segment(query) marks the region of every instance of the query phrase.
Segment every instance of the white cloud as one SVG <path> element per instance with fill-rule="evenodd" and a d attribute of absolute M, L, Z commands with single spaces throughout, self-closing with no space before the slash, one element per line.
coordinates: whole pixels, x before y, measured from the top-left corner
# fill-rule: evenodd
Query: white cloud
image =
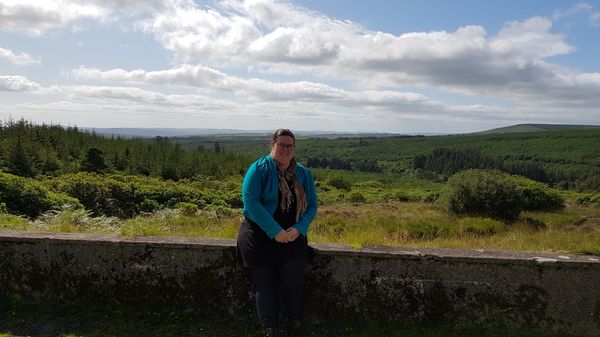
<path fill-rule="evenodd" d="M 13 51 L 0 47 L 0 58 L 6 59 L 12 63 L 20 66 L 24 66 L 37 64 L 41 64 L 40 59 L 35 59 L 26 53 L 23 52 L 16 55 Z"/>
<path fill-rule="evenodd" d="M 130 15 L 146 11 L 159 11 L 166 7 L 171 6 L 171 2 L 159 0 L 92 0 L 88 1 L 72 0 L 0 0 L 0 30 L 16 32 L 31 36 L 40 36 L 52 29 L 62 28 L 80 20 L 94 20 L 103 21 L 108 20 L 118 13 L 123 12 Z"/>
<path fill-rule="evenodd" d="M 412 32 L 399 35 L 370 30 L 353 22 L 335 19 L 288 2 L 269 0 L 222 0 L 209 7 L 190 0 L 153 1 L 133 0 L 92 0 L 84 2 L 76 0 L 0 0 L 0 30 L 18 32 L 32 36 L 40 36 L 51 30 L 91 21 L 109 22 L 123 18 L 128 24 L 135 20 L 134 26 L 155 39 L 173 56 L 172 64 L 185 63 L 165 70 L 123 69 L 104 70 L 83 66 L 69 72 L 66 80 L 118 82 L 117 86 L 57 85 L 39 89 L 39 85 L 22 77 L 8 85 L 6 77 L 0 84 L 0 90 L 36 90 L 39 95 L 107 110 L 122 103 L 136 112 L 144 109 L 165 113 L 171 110 L 184 114 L 218 113 L 263 115 L 269 118 L 299 116 L 367 120 L 371 117 L 394 118 L 398 116 L 416 118 L 448 117 L 484 119 L 488 116 L 511 118 L 542 108 L 550 117 L 574 111 L 596 116 L 591 110 L 600 104 L 600 73 L 587 73 L 555 64 L 549 58 L 575 52 L 563 35 L 553 32 L 552 21 L 541 16 L 507 23 L 497 32 L 489 32 L 480 25 L 462 26 L 453 31 Z M 562 17 L 591 13 L 588 20 L 600 22 L 600 17 L 589 4 L 582 3 L 556 15 Z M 0 48 L 0 56 L 15 62 L 34 64 L 35 59 L 24 53 L 18 54 Z M 429 92 L 457 93 L 458 105 L 441 102 L 418 91 Z M 510 109 L 479 104 L 481 95 L 511 105 Z M 285 81 L 276 75 L 293 74 L 294 81 Z M 188 95 L 167 94 L 162 92 L 196 92 Z M 140 87 L 126 87 L 124 83 Z"/>
<path fill-rule="evenodd" d="M 108 14 L 102 7 L 93 4 L 89 4 L 73 1 L 54 0 L 44 1 L 28 0 L 30 1 L 16 0 L 0 0 L 0 29 L 3 30 L 19 32 L 31 36 L 38 36 L 51 29 L 64 26 L 78 19 L 101 19 Z"/>
<path fill-rule="evenodd" d="M 506 92 L 506 87 L 518 83 L 520 87 L 531 87 L 530 92 L 540 86 L 545 87 L 557 85 L 539 80 L 554 78 L 555 72 L 544 60 L 550 57 L 571 53 L 575 49 L 565 42 L 565 36 L 551 33 L 552 23 L 548 18 L 535 17 L 519 22 L 509 22 L 494 36 L 489 36 L 482 26 L 464 26 L 453 32 L 440 31 L 407 33 L 398 36 L 384 32 L 370 31 L 354 23 L 330 18 L 288 3 L 265 0 L 245 1 L 223 1 L 210 8 L 203 8 L 191 3 L 176 6 L 169 11 L 157 13 L 137 26 L 152 34 L 166 48 L 185 60 L 202 62 L 218 68 L 224 65 L 246 67 L 258 72 L 308 74 L 325 78 L 352 81 L 358 85 L 373 89 L 386 86 L 440 86 L 454 92 L 480 94 L 498 91 Z"/>
<path fill-rule="evenodd" d="M 122 69 L 115 69 L 107 71 L 81 66 L 71 71 L 69 75 L 75 78 L 84 79 L 121 81 L 133 83 L 145 83 L 169 85 L 180 85 L 196 87 L 208 87 L 221 86 L 226 79 L 227 75 L 217 70 L 202 66 L 182 65 L 178 67 L 166 70 L 154 71 L 147 71 L 140 69 L 129 71 Z"/>
<path fill-rule="evenodd" d="M 240 99 L 245 99 L 252 102 L 287 101 L 302 101 L 329 104 L 349 107 L 370 106 L 406 107 L 419 108 L 433 104 L 430 99 L 423 95 L 410 92 L 386 91 L 369 90 L 365 91 L 349 91 L 333 87 L 326 84 L 306 81 L 290 82 L 275 82 L 257 78 L 245 79 L 229 75 L 204 66 L 182 65 L 173 69 L 155 71 L 114 69 L 105 71 L 81 66 L 68 74 L 77 79 L 105 80 L 143 84 L 168 85 L 178 85 L 211 90 L 219 90 L 233 92 Z"/>
<path fill-rule="evenodd" d="M 19 75 L 11 75 L 9 76 L 0 76 L 0 91 L 13 91 L 17 92 L 26 91 L 32 91 L 36 90 L 40 87 L 38 83 L 31 81 L 24 77 Z"/>
<path fill-rule="evenodd" d="M 134 87 L 117 87 L 101 86 L 79 85 L 54 85 L 49 87 L 40 89 L 37 93 L 53 97 L 60 96 L 75 102 L 93 103 L 102 105 L 114 102 L 128 103 L 134 106 L 138 105 L 147 108 L 151 106 L 159 107 L 159 109 L 164 109 L 168 107 L 180 107 L 188 109 L 212 109 L 225 110 L 238 105 L 237 103 L 227 101 L 200 95 L 167 95 L 159 92 L 146 90 Z"/>
<path fill-rule="evenodd" d="M 560 20 L 560 19 L 572 17 L 583 13 L 589 13 L 593 8 L 593 6 L 587 3 L 578 3 L 571 7 L 566 11 L 560 11 L 558 10 L 554 11 L 553 19 L 556 20 Z"/>

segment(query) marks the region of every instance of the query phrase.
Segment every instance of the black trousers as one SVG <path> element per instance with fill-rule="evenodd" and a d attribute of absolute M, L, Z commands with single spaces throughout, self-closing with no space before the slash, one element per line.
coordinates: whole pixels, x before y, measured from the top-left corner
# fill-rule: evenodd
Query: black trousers
<path fill-rule="evenodd" d="M 305 283 L 305 275 L 306 261 L 303 259 L 294 259 L 277 266 L 267 267 L 252 268 L 252 275 L 254 282 L 256 294 L 256 305 L 259 318 L 261 325 L 265 328 L 278 328 L 279 324 L 279 287 L 281 284 L 285 301 L 288 316 L 288 320 L 302 320 L 304 313 Z"/>

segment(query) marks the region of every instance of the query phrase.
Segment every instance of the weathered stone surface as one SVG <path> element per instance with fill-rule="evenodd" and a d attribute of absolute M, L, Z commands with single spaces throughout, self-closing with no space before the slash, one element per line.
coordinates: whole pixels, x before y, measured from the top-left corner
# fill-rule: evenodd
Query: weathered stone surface
<path fill-rule="evenodd" d="M 393 320 L 413 320 L 456 325 L 484 324 L 518 327 L 527 326 L 566 331 L 583 336 L 600 336 L 600 261 L 597 257 L 556 254 L 474 251 L 396 247 L 368 247 L 358 250 L 339 245 L 314 244 L 317 253 L 308 270 L 308 288 L 307 309 L 326 318 L 369 318 Z M 148 237 L 127 238 L 105 235 L 34 233 L 0 231 L 0 295 L 16 295 L 45 300 L 86 301 L 135 304 L 149 306 L 174 306 L 206 310 L 225 310 L 236 313 L 253 311 L 253 296 L 248 272 L 236 261 L 234 240 Z"/>

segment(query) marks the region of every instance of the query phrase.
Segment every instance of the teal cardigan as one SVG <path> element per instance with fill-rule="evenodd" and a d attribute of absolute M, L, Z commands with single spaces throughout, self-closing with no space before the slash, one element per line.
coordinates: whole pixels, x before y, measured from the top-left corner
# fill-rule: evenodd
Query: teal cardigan
<path fill-rule="evenodd" d="M 269 154 L 255 161 L 249 168 L 245 176 L 242 187 L 242 197 L 244 205 L 243 215 L 260 226 L 270 238 L 274 238 L 283 228 L 274 220 L 273 216 L 278 206 L 278 172 L 277 163 L 273 160 Z M 309 226 L 316 214 L 317 208 L 317 197 L 315 187 L 311 173 L 306 167 L 297 162 L 297 168 L 295 174 L 297 180 L 303 188 L 306 195 L 307 207 L 305 211 L 300 215 L 299 220 L 293 227 L 297 229 L 302 235 L 307 236 Z"/>

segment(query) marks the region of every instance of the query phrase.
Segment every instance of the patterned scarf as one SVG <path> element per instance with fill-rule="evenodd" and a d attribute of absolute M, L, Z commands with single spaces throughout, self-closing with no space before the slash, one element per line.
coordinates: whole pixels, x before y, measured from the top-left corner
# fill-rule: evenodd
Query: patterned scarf
<path fill-rule="evenodd" d="M 306 203 L 306 195 L 300 183 L 296 180 L 295 173 L 297 168 L 295 158 L 292 158 L 288 167 L 284 172 L 278 167 L 279 189 L 282 196 L 280 204 L 281 209 L 287 212 L 292 204 L 293 198 L 292 193 L 287 182 L 287 181 L 291 181 L 294 187 L 296 194 L 296 223 L 300 216 L 300 214 L 304 212 L 307 206 Z"/>

